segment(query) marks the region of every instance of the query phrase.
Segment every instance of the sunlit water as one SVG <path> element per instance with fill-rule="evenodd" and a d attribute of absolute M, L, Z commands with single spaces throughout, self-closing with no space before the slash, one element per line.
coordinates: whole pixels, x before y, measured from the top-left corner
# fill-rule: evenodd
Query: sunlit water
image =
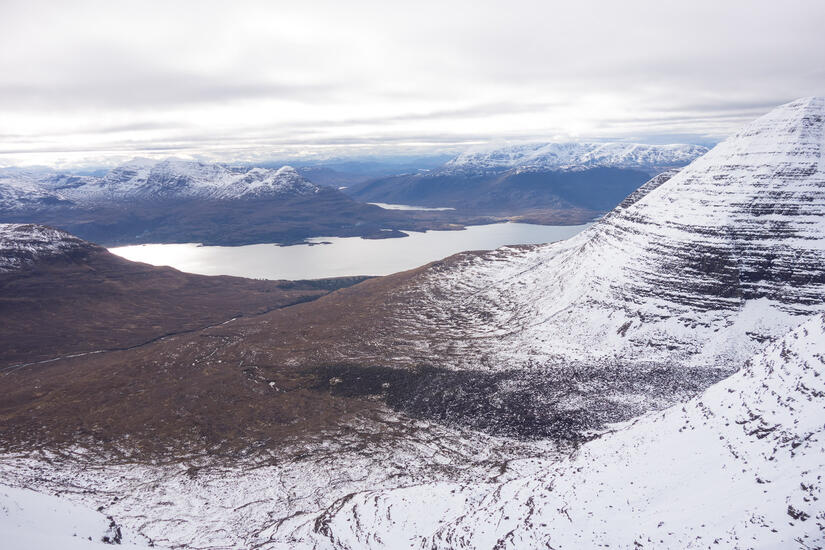
<path fill-rule="evenodd" d="M 367 204 L 378 206 L 383 209 L 391 210 L 424 211 L 450 211 L 455 210 L 455 208 L 449 207 L 428 207 L 412 205 L 396 204 L 376 202 L 372 202 Z"/>
<path fill-rule="evenodd" d="M 331 243 L 282 247 L 275 244 L 263 244 L 229 247 L 192 244 L 151 244 L 111 248 L 111 252 L 130 260 L 159 265 L 171 266 L 183 271 L 209 275 L 229 275 L 269 279 L 309 279 L 355 275 L 384 275 L 417 267 L 462 251 L 491 249 L 510 244 L 536 244 L 566 239 L 582 231 L 588 225 L 568 226 L 549 226 L 515 223 L 469 226 L 464 231 L 444 231 L 410 232 L 408 237 L 377 240 L 362 239 L 357 237 L 325 237 L 310 239 L 311 243 Z"/>

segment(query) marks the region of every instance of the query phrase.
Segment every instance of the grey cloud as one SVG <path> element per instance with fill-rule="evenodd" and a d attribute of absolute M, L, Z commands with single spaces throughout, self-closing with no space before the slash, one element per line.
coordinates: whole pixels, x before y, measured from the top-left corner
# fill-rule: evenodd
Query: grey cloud
<path fill-rule="evenodd" d="M 33 10 L 27 1 L 5 0 L 0 7 L 0 100 L 0 155 L 96 151 L 260 151 L 275 147 L 392 147 L 417 141 L 447 148 L 497 139 L 541 140 L 572 134 L 581 139 L 608 139 L 714 141 L 774 106 L 800 96 L 825 93 L 825 71 L 820 60 L 825 47 L 825 2 L 749 0 L 666 2 L 650 0 L 558 2 L 514 0 L 508 5 L 492 1 L 421 2 L 405 6 L 360 1 L 316 4 L 256 2 L 221 3 L 177 2 L 46 2 Z M 569 121 L 577 116 L 583 119 L 582 131 Z M 605 98 L 603 111 L 591 109 Z"/>

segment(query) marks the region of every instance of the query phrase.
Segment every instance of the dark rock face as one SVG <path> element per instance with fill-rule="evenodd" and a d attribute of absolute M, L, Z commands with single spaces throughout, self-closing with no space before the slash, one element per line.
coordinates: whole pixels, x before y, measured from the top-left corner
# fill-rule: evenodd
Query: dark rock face
<path fill-rule="evenodd" d="M 379 398 L 394 409 L 413 417 L 459 427 L 466 427 L 495 435 L 527 439 L 552 439 L 557 441 L 580 442 L 587 439 L 586 431 L 602 428 L 607 423 L 626 420 L 643 412 L 640 402 L 668 402 L 676 395 L 691 396 L 724 377 L 725 373 L 719 370 L 677 368 L 664 366 L 644 369 L 620 367 L 569 369 L 559 368 L 540 370 L 450 370 L 433 367 L 410 369 L 385 367 L 336 366 L 318 369 L 316 390 L 328 392 L 335 396 Z M 573 401 L 581 401 L 579 406 L 569 407 Z"/>

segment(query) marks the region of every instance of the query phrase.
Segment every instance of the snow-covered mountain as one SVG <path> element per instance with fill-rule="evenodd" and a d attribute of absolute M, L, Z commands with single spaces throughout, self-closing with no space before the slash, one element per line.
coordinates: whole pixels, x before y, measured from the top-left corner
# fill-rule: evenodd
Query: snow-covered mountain
<path fill-rule="evenodd" d="M 258 168 L 235 168 L 222 165 L 175 159 L 167 159 L 159 162 L 146 159 L 137 159 L 114 169 L 83 191 L 96 198 L 102 196 L 109 198 L 194 197 L 225 200 L 285 195 L 305 195 L 317 192 L 319 188 L 301 176 L 291 167 L 285 166 L 277 170 Z"/>
<path fill-rule="evenodd" d="M 439 483 L 386 491 L 368 491 L 343 498 L 284 538 L 296 547 L 342 549 L 371 548 L 500 548 L 675 548 L 821 548 L 825 526 L 825 413 L 825 316 L 815 316 L 751 359 L 741 371 L 686 403 L 636 419 L 587 444 L 563 462 L 530 460 L 520 468 L 533 471 L 525 475 L 511 465 L 498 482 L 469 484 Z"/>
<path fill-rule="evenodd" d="M 516 169 L 526 171 L 580 170 L 599 167 L 638 169 L 651 172 L 658 172 L 668 168 L 684 166 L 704 154 L 708 149 L 702 146 L 687 144 L 654 145 L 627 143 L 597 143 L 573 142 L 571 143 L 546 143 L 514 144 L 501 147 L 474 149 L 463 153 L 446 163 L 440 171 L 448 173 L 477 173 L 500 172 Z"/>
<path fill-rule="evenodd" d="M 556 361 L 590 364 L 644 362 L 720 367 L 741 362 L 766 340 L 782 334 L 802 316 L 825 308 L 825 98 L 805 98 L 782 106 L 750 124 L 663 183 L 658 177 L 589 229 L 565 242 L 532 248 L 506 248 L 483 255 L 471 255 L 430 271 L 424 282 L 416 281 L 407 302 L 415 300 L 416 308 L 399 313 L 399 321 L 413 314 L 421 336 L 431 357 L 453 357 L 472 368 L 482 365 L 546 365 Z"/>
<path fill-rule="evenodd" d="M 0 272 L 11 271 L 47 257 L 69 254 L 74 251 L 92 249 L 94 245 L 63 231 L 40 225 L 30 224 L 0 224 Z"/>
<path fill-rule="evenodd" d="M 706 148 L 695 145 L 653 145 L 610 143 L 542 143 L 470 150 L 431 171 L 393 176 L 363 182 L 348 189 L 347 193 L 360 200 L 437 207 L 452 207 L 459 211 L 511 216 L 539 211 L 580 211 L 579 215 L 591 219 L 613 208 L 652 176 L 667 170 L 684 166 L 706 152 Z"/>
<path fill-rule="evenodd" d="M 127 200 L 158 200 L 181 199 L 230 200 L 312 195 L 319 192 L 320 188 L 299 175 L 293 167 L 285 166 L 277 170 L 258 168 L 243 168 L 170 158 L 161 161 L 139 158 L 112 169 L 102 177 L 68 175 L 51 172 L 10 171 L 0 174 L 0 207 L 4 210 L 19 210 L 72 205 L 83 206 Z"/>

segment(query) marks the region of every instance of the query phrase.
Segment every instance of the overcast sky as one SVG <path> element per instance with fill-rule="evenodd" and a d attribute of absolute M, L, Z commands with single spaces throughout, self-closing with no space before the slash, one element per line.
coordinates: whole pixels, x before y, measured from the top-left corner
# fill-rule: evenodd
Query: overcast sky
<path fill-rule="evenodd" d="M 53 165 L 111 163 L 137 155 L 190 156 L 236 161 L 324 155 L 452 151 L 483 142 L 615 139 L 648 142 L 713 142 L 775 105 L 803 96 L 825 94 L 825 4 L 822 0 L 536 1 L 287 1 L 57 1 L 51 2 L 0 0 L 0 165 L 35 163 Z"/>

